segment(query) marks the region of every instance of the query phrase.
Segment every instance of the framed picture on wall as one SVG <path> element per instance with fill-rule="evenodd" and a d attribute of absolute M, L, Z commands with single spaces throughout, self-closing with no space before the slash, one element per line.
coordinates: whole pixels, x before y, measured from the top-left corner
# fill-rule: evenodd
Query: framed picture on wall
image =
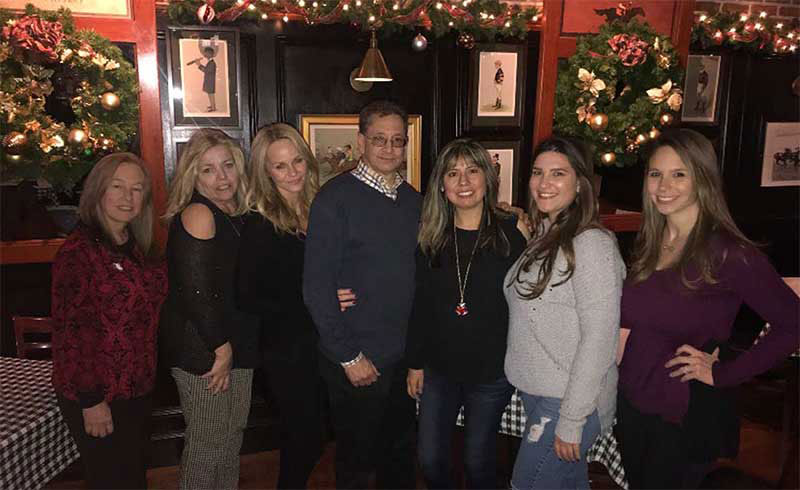
<path fill-rule="evenodd" d="M 342 114 L 306 114 L 300 115 L 298 125 L 304 138 L 308 143 L 320 166 L 320 185 L 340 173 L 354 169 L 361 156 L 357 143 L 358 127 L 358 115 Z M 419 191 L 421 187 L 421 155 L 422 115 L 409 115 L 408 140 L 406 151 L 405 164 L 401 167 L 400 172 L 408 183 Z"/>
<path fill-rule="evenodd" d="M 470 121 L 472 127 L 482 127 L 503 126 L 520 127 L 522 122 L 524 102 L 525 68 L 526 45 L 498 44 L 477 45 L 472 51 L 470 66 L 470 91 L 469 95 L 471 116 Z"/>
<path fill-rule="evenodd" d="M 499 179 L 499 183 L 498 202 L 512 204 L 517 204 L 518 191 L 520 148 L 520 142 L 516 141 L 481 141 L 480 144 L 486 148 L 493 164 L 498 171 Z"/>
<path fill-rule="evenodd" d="M 240 127 L 239 71 L 239 33 L 234 30 L 187 28 L 170 28 L 168 32 L 170 93 L 174 126 Z"/>
<path fill-rule="evenodd" d="M 800 122 L 767 122 L 765 130 L 761 183 L 761 187 L 784 186 L 800 186 Z"/>
<path fill-rule="evenodd" d="M 718 94 L 721 60 L 721 56 L 703 55 L 688 55 L 684 92 L 684 99 L 682 107 L 682 121 L 687 122 L 716 123 L 716 118 L 717 94 Z"/>

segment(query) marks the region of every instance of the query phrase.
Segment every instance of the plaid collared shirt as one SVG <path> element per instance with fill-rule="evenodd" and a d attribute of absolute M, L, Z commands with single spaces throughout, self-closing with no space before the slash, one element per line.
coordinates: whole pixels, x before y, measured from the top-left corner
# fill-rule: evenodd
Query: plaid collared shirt
<path fill-rule="evenodd" d="M 393 184 L 387 184 L 383 176 L 375 172 L 361 159 L 356 168 L 351 171 L 352 175 L 369 186 L 385 195 L 387 197 L 396 201 L 398 193 L 397 190 L 404 180 L 402 176 L 399 172 L 395 172 L 395 179 Z"/>

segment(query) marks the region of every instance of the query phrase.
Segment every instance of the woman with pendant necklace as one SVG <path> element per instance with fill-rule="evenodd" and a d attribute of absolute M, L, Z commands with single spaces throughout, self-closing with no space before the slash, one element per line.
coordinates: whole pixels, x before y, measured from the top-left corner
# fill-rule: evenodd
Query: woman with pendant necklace
<path fill-rule="evenodd" d="M 597 203 L 592 186 L 593 167 L 578 143 L 554 136 L 537 146 L 529 185 L 531 200 L 530 216 L 533 228 L 533 236 L 526 249 L 508 273 L 505 283 L 510 319 L 505 371 L 510 381 L 520 392 L 527 418 L 525 430 L 514 468 L 511 485 L 513 489 L 544 488 L 548 489 L 589 488 L 586 454 L 598 435 L 610 431 L 614 416 L 617 382 L 615 358 L 619 327 L 619 307 L 625 267 L 619 254 L 614 236 L 600 226 Z"/>
<path fill-rule="evenodd" d="M 197 130 L 184 148 L 172 181 L 165 218 L 171 222 L 166 254 L 169 270 L 169 295 L 161 312 L 160 345 L 164 361 L 176 382 L 186 425 L 180 475 L 180 488 L 238 488 L 239 453 L 250 407 L 253 368 L 258 365 L 258 319 L 237 309 L 235 302 L 235 270 L 243 223 L 242 216 L 247 210 L 246 195 L 248 190 L 243 152 L 237 143 L 222 131 L 210 128 Z"/>
<path fill-rule="evenodd" d="M 428 488 L 457 488 L 452 472 L 452 438 L 459 409 L 464 405 L 465 415 L 464 462 L 466 487 L 479 489 L 499 488 L 496 478 L 496 436 L 502 414 L 514 391 L 502 371 L 506 347 L 508 309 L 503 294 L 503 277 L 525 246 L 527 228 L 513 216 L 497 208 L 498 177 L 487 151 L 475 141 L 459 138 L 443 148 L 432 171 L 423 205 L 422 222 L 418 236 L 415 299 L 409 324 L 406 355 L 410 367 L 407 380 L 409 395 L 420 401 L 418 453 Z"/>

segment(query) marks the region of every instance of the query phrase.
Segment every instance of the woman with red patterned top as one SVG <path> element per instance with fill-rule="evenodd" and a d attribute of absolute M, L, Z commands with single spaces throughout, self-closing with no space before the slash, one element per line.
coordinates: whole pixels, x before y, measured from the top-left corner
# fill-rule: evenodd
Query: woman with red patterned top
<path fill-rule="evenodd" d="M 144 164 L 135 154 L 115 153 L 102 158 L 93 168 L 86 180 L 79 207 L 80 223 L 58 252 L 53 265 L 52 297 L 53 335 L 53 383 L 61 411 L 77 444 L 85 470 L 85 478 L 89 488 L 146 488 L 145 467 L 145 450 L 149 435 L 145 424 L 149 416 L 156 369 L 156 332 L 160 308 L 167 292 L 166 273 L 163 261 L 156 259 L 152 238 L 153 221 L 150 177 Z"/>

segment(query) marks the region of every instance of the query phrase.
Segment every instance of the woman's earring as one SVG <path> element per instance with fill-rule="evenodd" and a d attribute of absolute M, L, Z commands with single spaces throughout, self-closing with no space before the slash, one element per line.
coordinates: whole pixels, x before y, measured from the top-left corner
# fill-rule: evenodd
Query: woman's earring
<path fill-rule="evenodd" d="M 440 192 L 444 193 L 442 192 L 444 192 L 444 187 L 440 187 Z"/>

